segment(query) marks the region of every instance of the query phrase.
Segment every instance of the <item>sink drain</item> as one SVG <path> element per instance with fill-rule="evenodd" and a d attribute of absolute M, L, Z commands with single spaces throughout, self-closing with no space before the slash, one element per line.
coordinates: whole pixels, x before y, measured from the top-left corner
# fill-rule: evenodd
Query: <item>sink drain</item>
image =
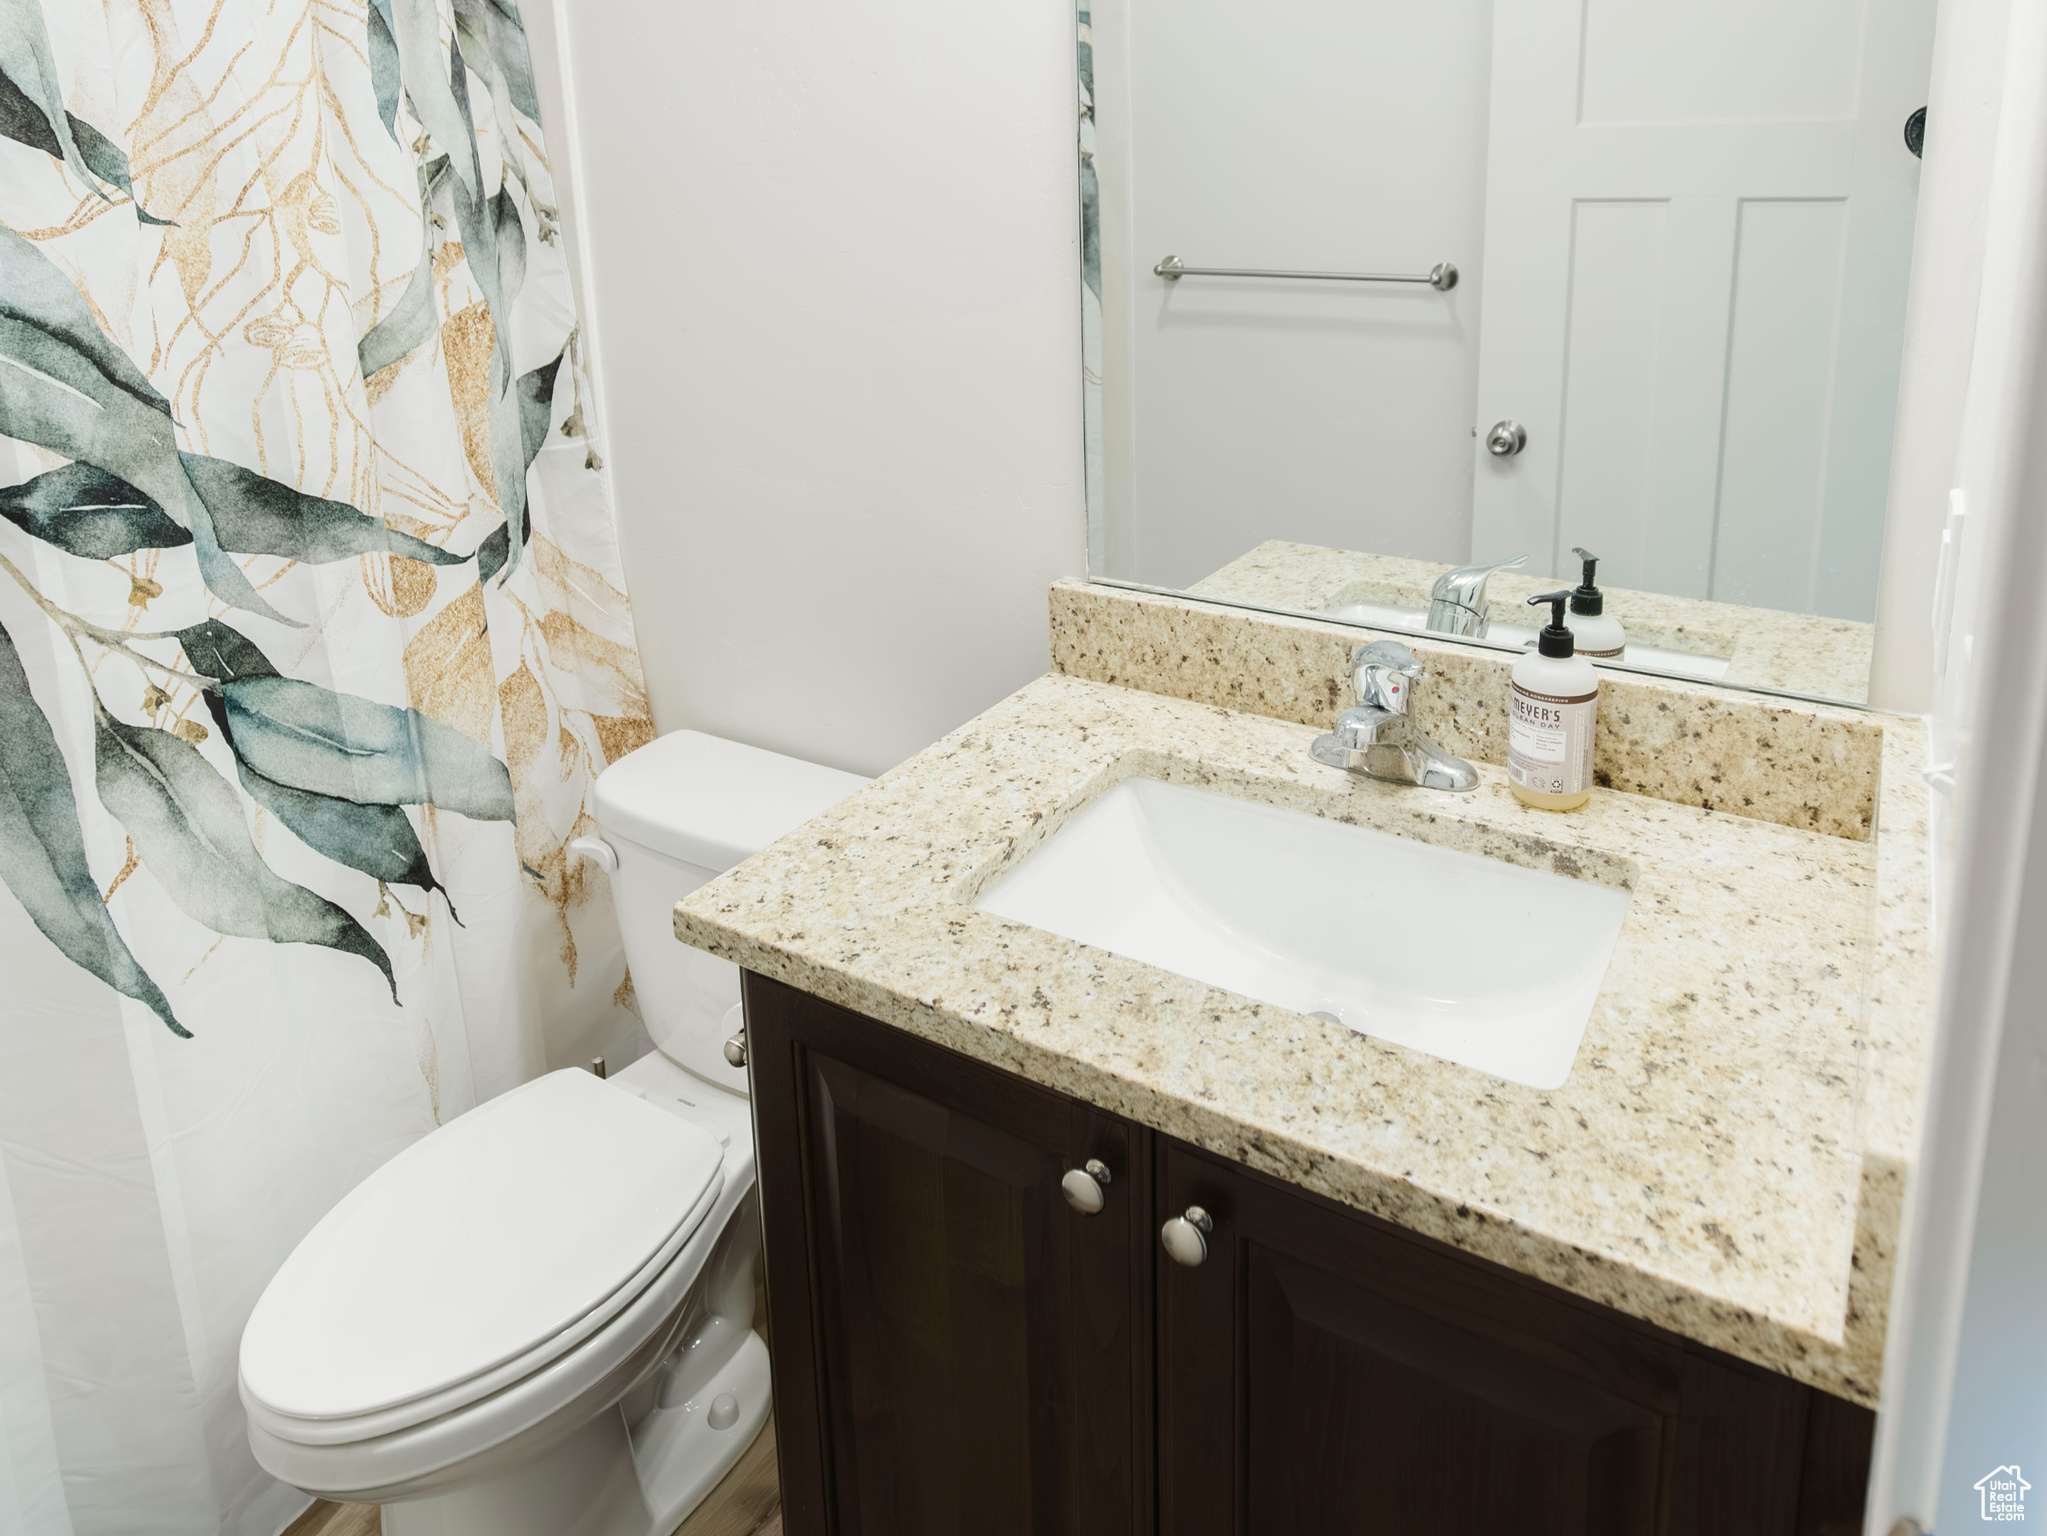
<path fill-rule="evenodd" d="M 1341 1026 L 1344 1022 L 1340 1016 L 1332 1012 L 1324 1010 L 1315 1010 L 1309 1012 L 1308 1016 L 1327 1023 Z"/>

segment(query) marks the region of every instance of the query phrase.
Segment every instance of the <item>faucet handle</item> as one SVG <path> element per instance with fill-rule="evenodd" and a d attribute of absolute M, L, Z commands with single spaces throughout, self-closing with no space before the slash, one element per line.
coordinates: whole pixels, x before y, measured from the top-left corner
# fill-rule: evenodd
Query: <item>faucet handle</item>
<path fill-rule="evenodd" d="M 1487 632 L 1490 606 L 1485 592 L 1490 576 L 1498 570 L 1519 568 L 1529 558 L 1524 554 L 1505 560 L 1470 564 L 1447 571 L 1438 576 L 1432 586 L 1430 606 L 1425 624 L 1430 631 L 1455 635 L 1484 637 Z"/>
<path fill-rule="evenodd" d="M 1528 557 L 1525 553 L 1513 557 L 1496 561 L 1476 562 L 1448 570 L 1439 575 L 1432 586 L 1432 596 L 1448 596 L 1460 594 L 1475 588 L 1481 595 L 1491 574 L 1504 569 L 1516 569 L 1526 564 Z"/>
<path fill-rule="evenodd" d="M 1382 709 L 1394 714 L 1407 714 L 1411 683 L 1424 675 L 1426 670 L 1409 647 L 1398 641 L 1378 640 L 1358 647 L 1352 658 L 1352 675 L 1356 698 L 1360 706 Z"/>

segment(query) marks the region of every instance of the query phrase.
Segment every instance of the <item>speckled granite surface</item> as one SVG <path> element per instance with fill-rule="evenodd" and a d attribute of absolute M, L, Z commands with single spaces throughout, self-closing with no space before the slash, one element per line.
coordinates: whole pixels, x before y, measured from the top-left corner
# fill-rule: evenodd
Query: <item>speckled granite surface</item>
<path fill-rule="evenodd" d="M 1875 813 L 1883 740 L 1881 718 L 1865 711 L 1778 700 L 1733 689 L 1609 671 L 1603 673 L 1593 769 L 1600 786 L 1852 838 L 1868 838 Z M 1343 624 L 1254 612 L 1076 581 L 1055 583 L 1050 594 L 1053 666 L 1058 672 L 1323 727 L 1348 703 L 1348 660 L 1367 633 Z M 1506 693 L 1514 657 L 1508 653 L 1402 634 L 1429 671 L 1412 695 L 1416 721 L 1453 753 L 1478 761 L 1505 764 Z"/>
<path fill-rule="evenodd" d="M 1725 684 L 1760 686 L 1852 702 L 1867 701 L 1874 628 L 1873 624 L 1604 586 L 1606 612 L 1619 618 L 1633 641 L 1728 660 Z M 1425 609 L 1430 587 L 1448 565 L 1282 541 L 1268 541 L 1187 589 L 1192 594 L 1312 614 L 1352 601 Z M 1575 582 L 1502 571 L 1491 578 L 1490 593 L 1498 615 L 1523 605 L 1529 596 Z"/>
<path fill-rule="evenodd" d="M 1315 726 L 1057 675 L 1041 679 L 677 906 L 677 936 L 764 974 L 1604 1304 L 1865 1404 L 1874 1402 L 1926 995 L 1916 722 L 1873 719 L 1883 765 L 1872 842 L 1607 790 L 1567 817 L 1521 808 L 1492 768 L 1475 794 L 1449 795 L 1355 779 L 1307 757 Z M 1562 872 L 1631 870 L 1633 901 L 1570 1078 L 1560 1090 L 1529 1089 L 975 910 L 972 898 L 1104 789 L 1132 774 L 1166 778 Z"/>

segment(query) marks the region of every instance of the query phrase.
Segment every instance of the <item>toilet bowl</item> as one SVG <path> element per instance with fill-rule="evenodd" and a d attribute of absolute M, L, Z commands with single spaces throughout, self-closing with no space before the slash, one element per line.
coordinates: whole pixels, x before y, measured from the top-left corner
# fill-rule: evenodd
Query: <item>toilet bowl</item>
<path fill-rule="evenodd" d="M 438 1128 L 369 1176 L 312 1229 L 265 1289 L 242 1336 L 240 1386 L 256 1460 L 280 1479 L 327 1499 L 382 1503 L 385 1536 L 669 1536 L 753 1443 L 771 1410 L 767 1349 L 753 1326 L 758 1234 L 747 1079 L 723 1049 L 739 1026 L 737 968 L 674 941 L 670 914 L 676 900 L 860 787 L 862 778 L 697 733 L 674 732 L 629 755 L 600 775 L 594 800 L 602 834 L 571 845 L 609 870 L 636 994 L 656 1050 L 605 1080 L 578 1069 L 548 1073 Z"/>

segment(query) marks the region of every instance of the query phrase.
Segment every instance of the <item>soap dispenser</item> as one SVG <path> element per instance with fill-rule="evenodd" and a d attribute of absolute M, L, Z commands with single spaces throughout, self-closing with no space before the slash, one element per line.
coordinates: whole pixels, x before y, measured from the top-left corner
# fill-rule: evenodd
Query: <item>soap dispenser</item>
<path fill-rule="evenodd" d="M 1539 632 L 1536 650 L 1521 657 L 1513 668 L 1509 697 L 1508 777 L 1511 791 L 1522 803 L 1545 810 L 1566 811 L 1582 806 L 1591 798 L 1593 745 L 1599 682 L 1591 662 L 1576 652 L 1573 631 L 1565 624 L 1565 610 L 1575 594 L 1566 589 L 1529 598 L 1530 605 L 1551 604 L 1551 622 Z"/>
<path fill-rule="evenodd" d="M 1623 628 L 1618 619 L 1604 613 L 1603 594 L 1594 581 L 1598 557 L 1581 547 L 1572 550 L 1583 562 L 1581 584 L 1571 594 L 1569 607 L 1577 654 L 1595 660 L 1618 660 L 1623 659 L 1626 641 Z"/>

